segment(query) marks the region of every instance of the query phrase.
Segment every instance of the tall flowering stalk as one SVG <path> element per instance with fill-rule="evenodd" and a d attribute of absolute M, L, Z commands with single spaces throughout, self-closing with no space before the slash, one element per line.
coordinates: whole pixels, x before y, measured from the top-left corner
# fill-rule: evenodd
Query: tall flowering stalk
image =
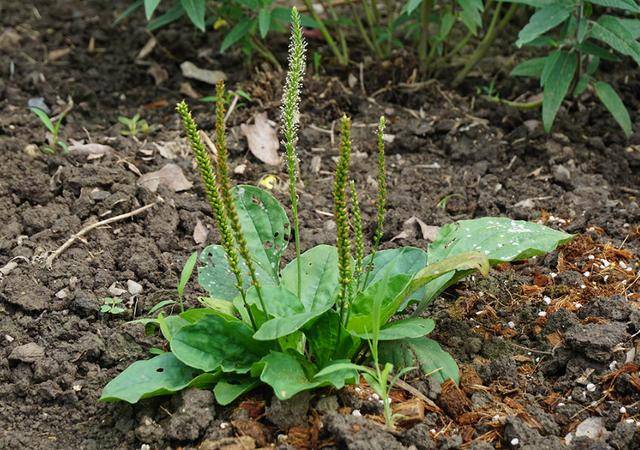
<path fill-rule="evenodd" d="M 305 50 L 306 44 L 302 36 L 302 31 L 299 12 L 293 6 L 291 15 L 292 29 L 289 51 L 289 65 L 283 93 L 281 117 L 289 182 L 289 190 L 294 227 L 294 233 L 297 267 L 297 296 L 301 297 L 301 280 L 302 274 L 300 254 L 300 240 L 298 210 L 298 197 L 296 189 L 298 174 L 298 159 L 295 146 L 297 138 L 299 115 L 300 93 L 305 67 Z"/>
<path fill-rule="evenodd" d="M 352 280 L 350 230 L 347 200 L 347 189 L 351 151 L 351 120 L 344 115 L 341 122 L 341 139 L 339 151 L 339 157 L 336 168 L 333 191 L 334 211 L 337 233 L 337 243 L 339 280 L 338 303 L 340 311 L 341 323 L 343 323 L 352 292 Z"/>
<path fill-rule="evenodd" d="M 351 213 L 353 220 L 352 229 L 353 227 L 354 241 L 354 255 L 355 261 L 353 278 L 358 280 L 362 272 L 364 255 L 364 238 L 362 216 L 358 195 L 355 182 L 352 179 L 349 184 L 351 196 Z"/>
<path fill-rule="evenodd" d="M 255 287 L 263 312 L 268 314 L 262 295 L 260 282 L 256 275 L 255 266 L 248 248 L 247 242 L 242 230 L 235 202 L 233 198 L 231 182 L 229 174 L 228 161 L 228 150 L 226 138 L 226 133 L 225 116 L 226 112 L 225 103 L 225 86 L 223 81 L 216 84 L 216 109 L 215 132 L 214 142 L 217 152 L 217 158 L 216 171 L 219 190 L 222 202 L 232 230 L 238 250 L 248 269 L 252 283 Z"/>
<path fill-rule="evenodd" d="M 230 269 L 236 280 L 236 286 L 242 297 L 244 305 L 247 310 L 253 327 L 257 329 L 256 323 L 246 299 L 242 273 L 239 263 L 239 259 L 234 240 L 234 235 L 226 209 L 219 190 L 218 178 L 214 170 L 214 165 L 200 137 L 197 126 L 186 103 L 182 101 L 176 106 L 176 110 L 181 118 L 190 146 L 193 152 L 204 186 L 205 194 L 213 212 L 215 224 L 221 236 L 221 241 Z"/>
<path fill-rule="evenodd" d="M 377 210 L 376 219 L 376 228 L 374 234 L 372 246 L 372 251 L 367 265 L 364 269 L 366 273 L 364 278 L 364 282 L 362 288 L 366 287 L 369 276 L 371 272 L 371 267 L 375 254 L 379 248 L 384 231 L 384 223 L 386 210 L 387 198 L 386 165 L 385 157 L 384 134 L 386 123 L 384 116 L 380 116 L 377 132 L 377 182 L 378 188 L 376 206 Z"/>

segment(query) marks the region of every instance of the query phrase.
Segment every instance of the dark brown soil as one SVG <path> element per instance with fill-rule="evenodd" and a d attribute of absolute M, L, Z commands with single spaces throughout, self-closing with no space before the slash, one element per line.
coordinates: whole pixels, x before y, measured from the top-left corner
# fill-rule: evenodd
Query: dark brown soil
<path fill-rule="evenodd" d="M 603 109 L 587 96 L 561 113 L 555 135 L 544 135 L 536 112 L 521 113 L 473 100 L 446 89 L 446 80 L 417 89 L 397 86 L 411 72 L 398 57 L 390 69 L 374 66 L 365 71 L 365 94 L 358 83 L 349 89 L 348 72 L 306 77 L 301 145 L 303 243 L 306 247 L 334 241 L 330 193 L 336 147 L 331 131 L 342 112 L 353 116 L 355 145 L 353 173 L 363 192 L 366 219 L 373 213 L 373 127 L 381 113 L 389 118 L 390 211 L 383 245 L 428 245 L 422 237 L 391 241 L 412 215 L 433 226 L 488 214 L 535 220 L 581 235 L 572 244 L 544 258 L 498 268 L 485 280 L 470 280 L 445 294 L 427 311 L 438 320 L 435 336 L 455 357 L 464 372 L 460 389 L 419 378 L 407 381 L 439 406 L 427 409 L 424 419 L 391 435 L 378 426 L 380 412 L 365 386 L 309 396 L 281 405 L 265 389 L 226 409 L 215 405 L 210 391 L 191 391 L 130 406 L 97 403 L 101 388 L 132 361 L 150 356 L 147 349 L 161 342 L 126 321 L 140 316 L 161 299 L 173 298 L 178 275 L 189 254 L 217 240 L 214 232 L 198 246 L 193 239 L 196 223 L 211 224 L 209 209 L 179 131 L 172 105 L 182 97 L 180 63 L 186 60 L 227 73 L 231 89 L 245 89 L 254 100 L 240 104 L 229 118 L 233 166 L 247 165 L 234 181 L 255 183 L 270 173 L 284 181 L 284 171 L 263 165 L 249 153 L 239 126 L 261 110 L 277 122 L 282 75 L 264 66 L 246 69 L 239 54 L 219 58 L 215 37 L 195 35 L 188 28 L 172 27 L 157 34 L 158 45 L 142 64 L 134 59 L 149 37 L 136 23 L 111 27 L 115 13 L 113 3 L 57 1 L 31 3 L 8 0 L 1 4 L 0 53 L 0 216 L 0 448 L 165 448 L 170 447 L 251 448 L 274 444 L 284 447 L 395 448 L 640 448 L 640 362 L 640 293 L 638 254 L 640 250 L 640 130 L 627 142 Z M 89 140 L 113 147 L 113 152 L 96 160 L 74 153 L 67 157 L 42 155 L 30 145 L 44 143 L 44 130 L 27 108 L 28 99 L 39 97 L 57 114 L 70 96 L 74 103 L 62 131 L 63 139 Z M 194 187 L 178 193 L 162 186 L 155 194 L 138 185 L 138 177 L 172 162 L 180 166 Z M 86 224 L 155 202 L 159 205 L 138 216 L 91 231 L 59 256 L 50 270 L 44 267 L 46 257 Z M 157 128 L 138 140 L 121 136 L 116 116 L 138 113 Z M 130 280 L 141 285 L 141 294 L 122 293 L 127 309 L 121 316 L 100 313 L 101 301 Z M 637 71 L 611 75 L 638 118 L 640 80 Z M 202 128 L 210 131 L 212 112 L 210 105 L 192 102 Z M 169 78 L 157 87 L 147 71 L 153 62 L 166 70 Z M 564 438 L 585 428 L 585 418 L 596 424 L 600 436 Z M 402 403 L 415 400 L 411 393 L 398 390 L 393 398 Z M 157 146 L 174 149 L 175 159 L 163 157 Z M 286 204 L 286 194 L 277 182 L 273 191 Z M 191 82 L 200 93 L 210 92 L 212 86 Z M 311 170 L 314 155 L 321 159 L 320 171 Z M 189 285 L 187 296 L 192 302 L 198 287 Z M 469 84 L 459 92 L 474 94 Z"/>

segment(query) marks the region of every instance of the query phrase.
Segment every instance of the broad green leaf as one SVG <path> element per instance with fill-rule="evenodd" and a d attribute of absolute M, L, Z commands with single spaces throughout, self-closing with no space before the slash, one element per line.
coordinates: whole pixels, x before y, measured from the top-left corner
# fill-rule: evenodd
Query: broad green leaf
<path fill-rule="evenodd" d="M 224 372 L 246 373 L 250 370 L 251 366 L 269 351 L 271 346 L 265 343 L 252 339 L 253 330 L 244 323 L 238 320 L 231 320 L 215 315 L 207 315 L 196 323 L 183 327 L 179 332 L 175 334 L 171 343 L 171 349 L 175 356 L 187 365 L 206 371 L 222 370 Z"/>
<path fill-rule="evenodd" d="M 260 381 L 254 378 L 249 377 L 233 378 L 224 376 L 215 386 L 213 390 L 215 397 L 217 403 L 223 406 L 231 403 L 239 397 L 251 391 L 260 385 Z"/>
<path fill-rule="evenodd" d="M 149 21 L 147 25 L 147 30 L 152 31 L 163 27 L 179 19 L 183 16 L 185 11 L 180 4 L 175 4 L 171 9 L 167 10 L 164 14 Z"/>
<path fill-rule="evenodd" d="M 187 260 L 182 270 L 177 289 L 179 297 L 182 297 L 186 285 L 190 278 L 192 273 L 198 257 L 197 252 L 193 252 Z"/>
<path fill-rule="evenodd" d="M 297 297 L 283 286 L 265 286 L 261 289 L 262 299 L 268 311 L 268 316 L 271 318 L 262 323 L 254 335 L 254 339 L 266 341 L 273 340 L 286 336 L 300 329 L 311 320 L 327 311 L 332 305 L 332 303 L 326 303 L 318 305 L 312 310 L 305 310 L 304 306 Z M 254 305 L 258 310 L 263 311 L 255 288 L 251 288 L 247 294 L 247 301 L 250 305 Z"/>
<path fill-rule="evenodd" d="M 51 133 L 54 133 L 55 129 L 54 125 L 53 124 L 48 116 L 42 109 L 34 107 L 30 107 L 32 108 L 29 108 L 40 120 Z"/>
<path fill-rule="evenodd" d="M 149 360 L 135 362 L 107 384 L 103 390 L 100 400 L 106 402 L 125 401 L 133 404 L 142 399 L 170 394 L 189 387 L 198 387 L 202 388 L 213 385 L 218 378 L 219 374 L 203 373 L 182 363 L 171 353 L 164 353 Z"/>
<path fill-rule="evenodd" d="M 309 350 L 314 357 L 316 364 L 320 367 L 326 366 L 330 361 L 338 359 L 351 359 L 359 347 L 361 340 L 348 332 L 340 322 L 339 314 L 331 309 L 324 314 L 304 330 L 309 346 Z"/>
<path fill-rule="evenodd" d="M 457 0 L 457 3 L 461 6 L 460 19 L 471 32 L 475 35 L 477 32 L 478 27 L 482 26 L 482 14 L 484 7 L 482 0 Z"/>
<path fill-rule="evenodd" d="M 236 318 L 232 315 L 226 315 L 222 314 L 216 310 L 209 308 L 192 308 L 180 313 L 179 316 L 190 324 L 196 323 L 204 317 L 208 315 L 218 315 L 226 318 L 230 320 Z"/>
<path fill-rule="evenodd" d="M 544 87 L 549 78 L 552 71 L 556 64 L 560 58 L 562 53 L 559 49 L 550 53 L 546 58 L 545 64 L 540 78 L 540 86 Z"/>
<path fill-rule="evenodd" d="M 640 12 L 640 8 L 637 4 L 635 0 L 588 0 L 590 3 L 606 7 L 615 8 L 637 13 Z"/>
<path fill-rule="evenodd" d="M 350 333 L 356 334 L 370 332 L 376 330 L 388 320 L 398 309 L 402 303 L 408 291 L 413 275 L 414 274 L 398 274 L 380 280 L 370 285 L 363 291 L 358 294 L 353 300 L 349 309 L 349 318 L 347 324 L 347 328 Z M 373 313 L 378 306 L 380 308 L 379 313 L 379 323 L 377 323 Z"/>
<path fill-rule="evenodd" d="M 258 22 L 260 34 L 263 39 L 266 37 L 269 31 L 271 23 L 271 12 L 268 8 L 264 8 L 260 10 L 258 17 Z"/>
<path fill-rule="evenodd" d="M 634 40 L 640 39 L 640 20 L 638 19 L 618 18 L 619 21 L 627 30 L 630 33 Z"/>
<path fill-rule="evenodd" d="M 632 126 L 629 114 L 624 104 L 612 86 L 604 82 L 596 82 L 594 85 L 595 90 L 598 97 L 621 127 L 627 137 L 630 137 L 632 133 Z"/>
<path fill-rule="evenodd" d="M 380 362 L 387 362 L 393 364 L 393 367 L 398 371 L 408 367 L 418 367 L 425 374 L 430 374 L 436 379 L 441 382 L 451 379 L 457 384 L 459 380 L 458 368 L 456 363 L 449 353 L 443 350 L 437 342 L 431 339 L 422 337 L 424 338 L 405 339 L 393 341 L 385 341 L 380 343 L 379 350 L 379 356 Z"/>
<path fill-rule="evenodd" d="M 618 18 L 604 14 L 597 22 L 592 23 L 591 36 L 607 44 L 615 50 L 625 55 L 632 57 L 637 64 L 640 64 L 640 44 L 635 40 L 633 35 Z"/>
<path fill-rule="evenodd" d="M 402 12 L 408 15 L 409 15 L 425 0 L 408 0 L 404 6 L 402 10 Z"/>
<path fill-rule="evenodd" d="M 536 11 L 531 17 L 528 24 L 519 32 L 518 39 L 516 44 L 519 48 L 530 42 L 537 37 L 554 28 L 562 23 L 570 17 L 572 10 L 571 5 L 563 1 L 559 1 L 555 3 L 544 7 Z"/>
<path fill-rule="evenodd" d="M 180 0 L 183 8 L 187 14 L 192 23 L 199 29 L 204 32 L 205 30 L 205 14 L 206 10 L 205 5 L 205 0 Z"/>
<path fill-rule="evenodd" d="M 368 277 L 364 273 L 362 277 L 368 279 L 365 288 L 372 285 L 381 280 L 400 274 L 410 275 L 415 273 L 422 269 L 427 263 L 427 255 L 425 251 L 421 249 L 413 247 L 404 247 L 400 248 L 390 249 L 376 252 L 373 259 Z M 365 264 L 369 264 L 372 255 L 367 255 L 364 260 Z"/>
<path fill-rule="evenodd" d="M 592 79 L 591 75 L 587 73 L 583 73 L 585 74 L 582 74 L 579 80 L 576 84 L 576 86 L 573 93 L 573 96 L 577 98 L 578 97 L 584 93 L 588 87 Z"/>
<path fill-rule="evenodd" d="M 487 217 L 471 220 L 464 220 L 443 226 L 435 239 L 428 249 L 428 257 L 430 262 L 436 262 L 451 256 L 472 251 L 484 252 L 491 264 L 520 260 L 542 255 L 554 250 L 558 246 L 571 240 L 572 235 L 537 224 L 524 221 L 517 221 L 502 217 Z M 416 311 L 417 314 L 424 309 L 430 301 L 451 285 L 468 275 L 469 271 L 459 271 L 447 274 L 432 281 L 427 284 L 427 293 L 423 302 Z"/>
<path fill-rule="evenodd" d="M 254 186 L 240 185 L 233 188 L 233 194 L 236 201 L 240 222 L 254 263 L 277 284 L 279 280 L 279 266 L 281 257 L 287 246 L 290 232 L 289 220 L 283 207 L 271 194 Z M 263 284 L 267 284 L 267 280 L 261 280 Z"/>
<path fill-rule="evenodd" d="M 569 90 L 572 81 L 578 65 L 578 55 L 575 53 L 569 53 L 561 51 L 558 59 L 551 69 L 549 76 L 544 86 L 544 93 L 542 109 L 543 124 L 546 132 L 550 131 L 558 111 Z"/>
<path fill-rule="evenodd" d="M 144 4 L 145 14 L 147 21 L 151 20 L 153 14 L 160 3 L 161 0 L 144 0 Z"/>
<path fill-rule="evenodd" d="M 432 332 L 435 326 L 435 322 L 432 319 L 416 317 L 405 319 L 393 322 L 381 328 L 378 335 L 378 340 L 382 341 L 403 339 L 406 338 L 415 338 L 422 337 Z M 361 333 L 356 334 L 359 338 L 372 340 L 374 336 L 371 332 Z"/>
<path fill-rule="evenodd" d="M 305 310 L 310 311 L 323 308 L 327 305 L 332 306 L 335 301 L 335 296 L 338 285 L 338 273 L 337 252 L 335 247 L 326 245 L 319 245 L 305 252 L 300 256 L 301 268 L 301 301 Z M 282 277 L 281 284 L 292 293 L 297 293 L 298 284 L 297 267 L 297 260 L 293 259 L 282 271 Z"/>
<path fill-rule="evenodd" d="M 440 18 L 439 22 L 439 27 L 438 32 L 435 38 L 438 42 L 443 42 L 449 35 L 455 23 L 456 19 L 454 15 L 450 11 L 446 11 Z"/>
<path fill-rule="evenodd" d="M 581 52 L 589 54 L 595 56 L 604 60 L 612 61 L 616 62 L 621 60 L 612 50 L 606 49 L 595 44 L 592 42 L 588 41 L 579 45 L 578 48 Z"/>
<path fill-rule="evenodd" d="M 262 324 L 253 336 L 255 340 L 268 341 L 280 338 L 288 335 L 298 330 L 314 318 L 319 316 L 330 308 L 328 307 L 323 311 L 304 312 L 285 317 L 279 317 L 268 320 Z"/>
<path fill-rule="evenodd" d="M 251 19 L 246 18 L 236 24 L 225 37 L 221 45 L 220 49 L 220 53 L 224 53 L 227 49 L 246 36 L 249 32 L 253 24 Z"/>
<path fill-rule="evenodd" d="M 200 256 L 200 261 L 205 265 L 199 268 L 198 275 L 198 282 L 202 288 L 206 290 L 212 298 L 221 300 L 232 301 L 239 293 L 236 287 L 236 279 L 229 267 L 224 249 L 219 245 L 210 245 L 203 250 Z M 251 287 L 251 280 L 246 265 L 240 257 L 239 266 L 243 276 L 244 291 Z M 257 276 L 263 284 L 273 284 L 274 282 L 270 274 L 264 271 L 261 266 L 257 266 L 256 269 Z"/>
<path fill-rule="evenodd" d="M 314 373 L 308 373 L 314 369 L 311 367 L 304 367 L 302 361 L 293 355 L 277 352 L 271 352 L 269 355 L 265 356 L 257 366 L 261 366 L 262 368 L 260 375 L 261 380 L 272 387 L 276 396 L 281 400 L 286 400 L 303 391 L 312 389 L 323 386 L 332 386 L 338 389 L 342 389 L 346 383 L 354 383 L 357 379 L 357 372 L 351 369 L 345 369 L 333 372 L 327 375 L 318 377 L 314 377 Z"/>
<path fill-rule="evenodd" d="M 510 73 L 511 76 L 518 76 L 527 77 L 540 78 L 544 69 L 547 57 L 540 57 L 538 58 L 534 58 L 524 61 L 516 66 Z"/>
<path fill-rule="evenodd" d="M 156 321 L 164 337 L 168 342 L 172 341 L 174 335 L 184 327 L 190 324 L 187 320 L 181 317 L 176 315 L 172 315 L 165 317 L 162 312 L 157 317 Z"/>
<path fill-rule="evenodd" d="M 218 299 L 210 297 L 199 297 L 198 300 L 205 306 L 209 308 L 214 310 L 223 315 L 232 316 L 236 315 L 237 311 L 232 302 L 225 300 Z"/>

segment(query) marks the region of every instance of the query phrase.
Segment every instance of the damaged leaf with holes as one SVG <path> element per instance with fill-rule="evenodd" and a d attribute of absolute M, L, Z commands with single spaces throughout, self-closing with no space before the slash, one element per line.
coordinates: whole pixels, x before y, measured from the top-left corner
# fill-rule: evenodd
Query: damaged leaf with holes
<path fill-rule="evenodd" d="M 456 362 L 437 342 L 425 338 L 437 325 L 431 318 L 420 316 L 396 318 L 409 304 L 417 304 L 418 312 L 439 292 L 470 273 L 487 274 L 491 264 L 542 255 L 569 239 L 570 235 L 539 225 L 502 218 L 488 218 L 459 222 L 443 227 L 434 243 L 427 250 L 411 247 L 381 250 L 387 194 L 384 138 L 385 119 L 381 117 L 377 132 L 377 195 L 373 238 L 367 246 L 356 185 L 350 181 L 351 121 L 345 116 L 341 122 L 339 154 L 333 187 L 334 209 L 337 231 L 335 244 L 301 248 L 298 212 L 297 120 L 299 116 L 300 86 L 305 65 L 301 26 L 294 8 L 291 59 L 283 96 L 282 125 L 286 167 L 289 175 L 290 216 L 271 193 L 249 185 L 232 186 L 228 168 L 224 118 L 224 85 L 217 87 L 215 139 L 217 155 L 211 156 L 201 141 L 199 130 L 184 101 L 177 106 L 204 185 L 204 189 L 221 242 L 203 249 L 199 257 L 198 282 L 208 295 L 199 299 L 201 305 L 165 317 L 163 313 L 141 322 L 157 324 L 170 351 L 148 360 L 133 363 L 104 388 L 101 400 L 135 402 L 145 398 L 168 394 L 190 387 L 211 388 L 219 404 L 228 404 L 260 385 L 269 385 L 277 397 L 283 401 L 303 391 L 327 387 L 339 388 L 358 382 L 361 373 L 383 400 L 387 424 L 392 427 L 394 419 L 388 400 L 389 391 L 400 376 L 414 369 L 442 380 L 459 378 Z M 291 261 L 282 260 L 289 245 L 293 246 Z"/>

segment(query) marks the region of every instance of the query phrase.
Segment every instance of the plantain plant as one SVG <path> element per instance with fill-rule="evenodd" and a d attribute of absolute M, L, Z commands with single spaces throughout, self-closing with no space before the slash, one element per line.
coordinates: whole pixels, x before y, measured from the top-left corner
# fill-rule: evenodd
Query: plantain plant
<path fill-rule="evenodd" d="M 386 396 L 395 379 L 413 367 L 442 380 L 459 378 L 455 361 L 434 341 L 424 337 L 434 329 L 434 320 L 416 315 L 393 321 L 394 314 L 416 303 L 419 311 L 444 289 L 475 270 L 486 275 L 491 264 L 544 254 L 572 236 L 535 224 L 498 218 L 463 221 L 444 227 L 428 251 L 412 247 L 378 250 L 383 235 L 384 213 L 387 198 L 383 132 L 385 121 L 381 118 L 378 130 L 378 186 L 376 228 L 370 254 L 366 256 L 361 214 L 355 184 L 350 183 L 349 170 L 351 152 L 350 121 L 346 116 L 341 120 L 341 137 L 333 190 L 334 211 L 337 228 L 336 245 L 320 245 L 302 252 L 299 234 L 297 182 L 299 178 L 296 147 L 301 83 L 305 66 L 305 50 L 298 12 L 293 8 L 289 70 L 283 96 L 282 125 L 289 181 L 293 229 L 284 208 L 270 193 L 250 185 L 231 186 L 224 122 L 225 110 L 223 84 L 217 86 L 215 146 L 218 153 L 212 158 L 200 139 L 199 131 L 184 101 L 177 106 L 201 176 L 221 242 L 201 251 L 198 283 L 210 294 L 200 299 L 200 307 L 187 309 L 176 315 L 148 319 L 145 323 L 158 325 L 170 349 L 148 360 L 133 363 L 103 389 L 101 400 L 136 402 L 144 398 L 168 394 L 190 387 L 212 388 L 218 403 L 227 404 L 263 383 L 271 387 L 278 399 L 287 400 L 302 391 L 328 386 L 338 389 L 359 381 L 359 372 L 386 399 L 385 414 L 391 426 L 394 417 Z M 290 240 L 295 242 L 296 257 L 283 267 L 282 256 Z M 373 369 L 352 363 L 373 359 Z"/>

